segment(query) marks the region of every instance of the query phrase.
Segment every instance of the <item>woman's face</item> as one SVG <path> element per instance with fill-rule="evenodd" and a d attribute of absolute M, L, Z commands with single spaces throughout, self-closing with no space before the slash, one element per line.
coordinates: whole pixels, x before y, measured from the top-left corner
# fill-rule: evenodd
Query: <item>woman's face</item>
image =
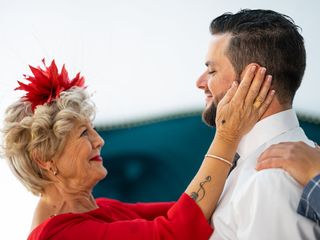
<path fill-rule="evenodd" d="M 100 155 L 100 151 L 104 144 L 104 140 L 100 136 L 93 127 L 90 121 L 86 121 L 82 122 L 76 122 L 73 129 L 72 129 L 67 137 L 63 151 L 55 161 L 58 170 L 57 179 L 61 183 L 71 191 L 91 190 L 95 184 L 106 176 L 107 172 L 103 165 L 103 160 Z"/>

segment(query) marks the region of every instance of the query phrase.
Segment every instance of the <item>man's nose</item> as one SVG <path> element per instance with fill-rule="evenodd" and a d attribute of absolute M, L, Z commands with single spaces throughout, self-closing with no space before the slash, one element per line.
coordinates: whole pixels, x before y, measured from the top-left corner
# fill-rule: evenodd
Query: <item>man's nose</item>
<path fill-rule="evenodd" d="M 196 82 L 196 86 L 200 89 L 205 89 L 207 85 L 208 75 L 207 71 L 206 71 L 202 74 L 201 75 Z"/>

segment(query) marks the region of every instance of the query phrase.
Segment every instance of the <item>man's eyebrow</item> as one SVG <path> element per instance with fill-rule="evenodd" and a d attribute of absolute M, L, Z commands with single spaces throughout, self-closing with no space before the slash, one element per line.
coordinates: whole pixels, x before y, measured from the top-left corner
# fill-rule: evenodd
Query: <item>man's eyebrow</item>
<path fill-rule="evenodd" d="M 205 65 L 208 67 L 211 65 L 211 66 L 215 64 L 211 61 L 206 61 Z"/>

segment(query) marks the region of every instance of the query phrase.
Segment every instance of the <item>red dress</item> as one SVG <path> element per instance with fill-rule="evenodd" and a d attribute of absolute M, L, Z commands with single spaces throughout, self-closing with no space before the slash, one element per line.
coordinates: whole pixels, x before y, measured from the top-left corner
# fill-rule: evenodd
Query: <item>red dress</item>
<path fill-rule="evenodd" d="M 197 204 L 188 195 L 184 193 L 176 203 L 144 203 L 130 204 L 104 198 L 100 198 L 96 200 L 99 208 L 85 213 L 68 213 L 59 215 L 51 218 L 45 221 L 33 230 L 29 235 L 28 240 L 41 240 L 45 239 L 62 240 L 74 239 L 79 240 L 132 240 L 173 239 L 194 240 L 209 239 L 212 232 L 211 228 Z"/>

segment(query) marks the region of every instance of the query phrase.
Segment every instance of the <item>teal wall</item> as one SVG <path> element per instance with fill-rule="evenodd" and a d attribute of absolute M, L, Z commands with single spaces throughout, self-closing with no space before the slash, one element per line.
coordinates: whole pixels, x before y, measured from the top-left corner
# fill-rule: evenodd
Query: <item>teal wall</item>
<path fill-rule="evenodd" d="M 106 142 L 102 152 L 105 167 L 108 169 L 108 176 L 97 185 L 94 190 L 95 197 L 109 197 L 129 202 L 144 201 L 165 201 L 176 200 L 185 189 L 192 178 L 194 176 L 200 165 L 214 134 L 214 129 L 208 127 L 202 123 L 200 115 L 180 117 L 173 119 L 162 120 L 136 125 L 105 129 L 100 129 L 99 132 Z M 320 141 L 320 125 L 304 121 L 300 121 L 309 138 L 319 143 Z"/>
<path fill-rule="evenodd" d="M 320 144 L 320 123 L 314 123 L 303 120 L 300 120 L 300 124 L 301 126 L 304 130 L 307 136 L 312 140 L 319 144 Z"/>

